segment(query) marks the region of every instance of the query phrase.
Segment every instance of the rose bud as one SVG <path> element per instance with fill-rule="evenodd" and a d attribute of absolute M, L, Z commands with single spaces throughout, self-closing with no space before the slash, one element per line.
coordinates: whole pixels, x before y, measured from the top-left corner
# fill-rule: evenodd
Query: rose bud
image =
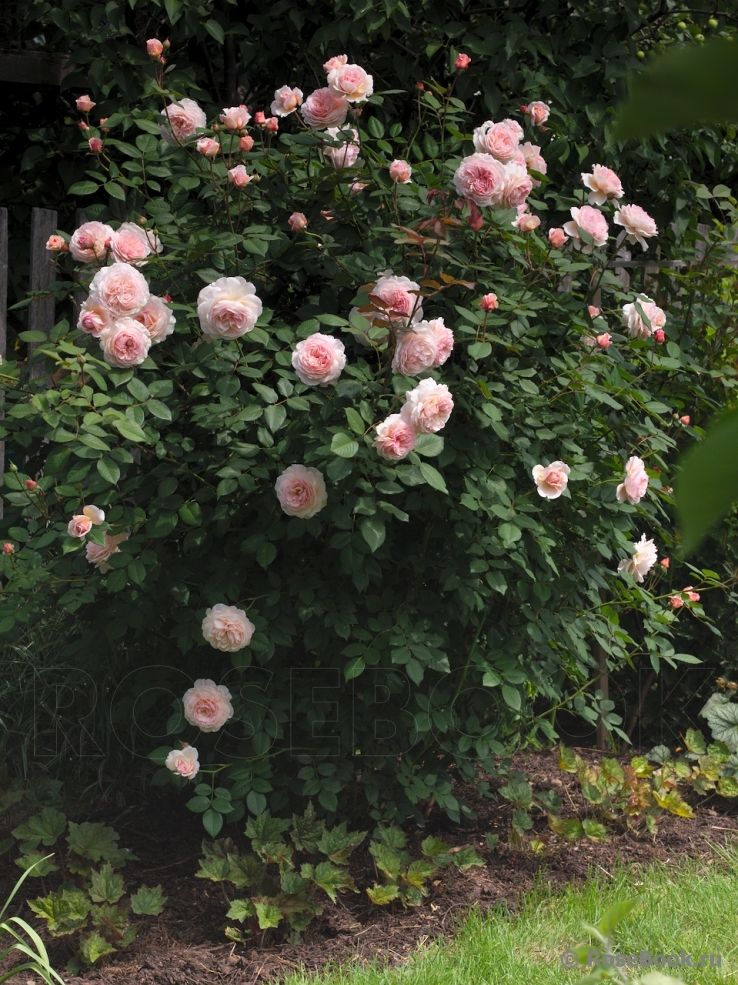
<path fill-rule="evenodd" d="M 494 293 L 489 293 L 483 297 L 479 303 L 479 306 L 485 311 L 491 311 L 496 310 L 499 306 L 497 295 Z"/>
<path fill-rule="evenodd" d="M 668 569 L 670 566 L 670 559 L 667 557 L 660 560 L 659 563 L 664 569 Z"/>
<path fill-rule="evenodd" d="M 13 544 L 9 542 L 5 542 L 3 545 L 3 553 L 7 555 L 13 553 L 15 548 Z"/>
<path fill-rule="evenodd" d="M 245 166 L 241 164 L 236 166 L 228 171 L 228 176 L 230 181 L 235 187 L 240 188 L 246 187 L 253 178 L 247 172 Z"/>
<path fill-rule="evenodd" d="M 46 250 L 54 252 L 67 252 L 69 249 L 67 242 L 60 235 L 53 235 L 49 237 L 46 246 Z"/>
<path fill-rule="evenodd" d="M 685 426 L 690 424 L 691 419 L 689 415 L 684 415 L 679 418 L 679 421 Z"/>
<path fill-rule="evenodd" d="M 454 64 L 456 69 L 461 70 L 461 71 L 466 70 L 471 62 L 470 56 L 464 53 L 460 53 L 457 57 Z"/>
<path fill-rule="evenodd" d="M 277 117 L 271 117 L 266 119 L 264 124 L 266 129 L 271 132 L 276 132 L 279 128 L 279 122 Z"/>
<path fill-rule="evenodd" d="M 259 125 L 265 125 L 266 121 L 265 112 L 259 111 L 254 114 L 254 122 Z"/>
<path fill-rule="evenodd" d="M 254 145 L 254 140 L 250 135 L 246 134 L 240 138 L 238 146 L 242 152 L 248 152 L 252 150 Z"/>
<path fill-rule="evenodd" d="M 656 342 L 660 344 L 664 343 L 666 338 L 665 333 L 663 329 L 656 329 L 653 334 Z"/>
<path fill-rule="evenodd" d="M 611 337 L 609 333 L 604 333 L 597 336 L 596 339 L 597 345 L 601 348 L 605 348 L 609 347 L 612 343 Z"/>
<path fill-rule="evenodd" d="M 600 309 L 593 305 L 588 305 L 588 313 L 591 319 L 594 319 L 600 315 Z"/>
<path fill-rule="evenodd" d="M 76 99 L 76 107 L 80 112 L 89 113 L 96 104 L 96 103 L 91 100 L 89 96 L 85 94 Z"/>
<path fill-rule="evenodd" d="M 89 139 L 88 143 L 89 149 L 92 153 L 98 154 L 102 152 L 103 148 L 103 144 L 101 139 L 97 137 L 94 137 Z"/>
<path fill-rule="evenodd" d="M 157 39 L 149 39 L 146 43 L 147 54 L 153 58 L 159 58 L 162 54 L 164 45 Z"/>
<path fill-rule="evenodd" d="M 549 230 L 548 235 L 548 241 L 552 247 L 559 249 L 566 243 L 568 237 L 567 236 L 562 228 L 557 227 Z"/>
<path fill-rule="evenodd" d="M 26 489 L 29 491 L 33 491 L 37 488 L 38 484 L 35 480 L 31 479 L 27 479 L 25 482 Z"/>
<path fill-rule="evenodd" d="M 307 219 L 305 215 L 296 211 L 288 218 L 288 223 L 292 231 L 296 232 L 304 230 L 307 226 Z"/>
<path fill-rule="evenodd" d="M 197 140 L 196 144 L 196 148 L 200 153 L 209 158 L 215 157 L 218 153 L 220 149 L 218 141 L 212 138 L 204 137 Z"/>

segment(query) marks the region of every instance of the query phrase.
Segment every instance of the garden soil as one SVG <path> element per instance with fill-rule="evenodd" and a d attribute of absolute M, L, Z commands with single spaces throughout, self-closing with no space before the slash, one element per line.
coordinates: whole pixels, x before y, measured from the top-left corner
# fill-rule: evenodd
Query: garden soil
<path fill-rule="evenodd" d="M 711 842 L 723 844 L 738 837 L 736 807 L 715 796 L 695 806 L 695 819 L 665 816 L 655 837 L 611 830 L 611 841 L 600 844 L 563 842 L 549 831 L 542 817 L 528 836 L 545 843 L 540 853 L 512 849 L 506 844 L 511 811 L 508 804 L 480 798 L 473 790 L 460 789 L 478 816 L 458 827 L 437 811 L 432 811 L 424 829 L 408 830 L 410 850 L 429 834 L 437 834 L 455 847 L 472 846 L 487 864 L 461 873 L 453 866 L 439 874 L 423 907 L 404 909 L 397 903 L 381 908 L 372 906 L 365 894 L 342 894 L 335 905 L 327 901 L 324 910 L 303 935 L 299 945 L 272 938 L 236 945 L 224 938 L 227 904 L 224 888 L 233 886 L 195 879 L 203 834 L 199 818 L 185 809 L 183 802 L 171 800 L 94 812 L 74 820 L 99 820 L 112 825 L 120 833 L 120 844 L 133 850 L 140 858 L 123 871 L 130 893 L 142 885 L 161 885 L 169 900 L 160 918 L 138 917 L 138 937 L 128 949 L 106 959 L 77 978 L 64 977 L 75 985 L 248 985 L 279 979 L 298 969 L 318 970 L 328 962 L 379 960 L 393 965 L 440 935 L 451 935 L 472 907 L 514 909 L 538 879 L 555 888 L 592 874 L 607 878 L 618 863 L 673 865 L 687 856 L 708 856 Z M 516 766 L 524 771 L 536 789 L 554 789 L 569 806 L 568 816 L 586 817 L 592 808 L 582 800 L 574 777 L 559 771 L 556 752 L 516 756 Z M 353 856 L 352 874 L 362 888 L 376 880 L 372 857 L 363 845 Z M 0 859 L 0 895 L 4 899 L 19 875 L 11 851 Z M 52 962 L 61 972 L 73 952 L 72 937 L 50 941 Z M 39 926 L 22 899 L 10 911 Z M 485 833 L 498 833 L 502 844 L 492 852 L 485 843 Z M 29 896 L 40 893 L 37 881 Z"/>

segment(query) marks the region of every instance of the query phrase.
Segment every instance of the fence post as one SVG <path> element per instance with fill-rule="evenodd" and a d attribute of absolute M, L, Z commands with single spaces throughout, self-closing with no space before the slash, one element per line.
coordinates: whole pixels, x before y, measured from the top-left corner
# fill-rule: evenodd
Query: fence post
<path fill-rule="evenodd" d="M 57 224 L 57 212 L 39 208 L 32 208 L 29 288 L 31 292 L 46 290 L 55 278 L 55 267 L 46 246 L 49 237 L 56 232 Z M 36 299 L 29 304 L 28 327 L 29 331 L 39 331 L 48 336 L 55 323 L 55 299 L 51 296 Z M 43 363 L 31 364 L 31 357 L 41 343 L 33 342 L 28 345 L 29 363 L 31 367 L 31 379 L 45 376 Z"/>
<path fill-rule="evenodd" d="M 7 294 L 8 272 L 8 213 L 7 208 L 0 208 L 0 362 L 4 363 L 7 353 Z M 5 442 L 0 440 L 0 487 L 3 483 L 3 476 L 5 469 Z M 0 420 L 4 420 L 4 394 L 0 391 Z M 3 515 L 3 502 L 0 497 L 0 519 Z"/>

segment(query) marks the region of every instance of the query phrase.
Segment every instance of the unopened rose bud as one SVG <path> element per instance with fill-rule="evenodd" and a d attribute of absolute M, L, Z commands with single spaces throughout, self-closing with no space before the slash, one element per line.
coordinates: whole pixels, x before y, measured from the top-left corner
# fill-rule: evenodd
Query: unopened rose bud
<path fill-rule="evenodd" d="M 605 348 L 609 347 L 612 343 L 611 337 L 609 333 L 604 333 L 597 336 L 596 339 L 597 345 L 601 348 Z"/>
<path fill-rule="evenodd" d="M 85 94 L 76 99 L 76 107 L 79 112 L 89 113 L 96 104 L 90 99 L 89 95 Z"/>
<path fill-rule="evenodd" d="M 171 45 L 171 43 L 167 38 L 163 43 L 163 48 L 165 49 L 169 49 Z"/>
<path fill-rule="evenodd" d="M 78 125 L 81 130 L 85 131 L 89 129 L 89 128 L 88 124 L 84 121 L 78 121 Z"/>
<path fill-rule="evenodd" d="M 690 424 L 691 419 L 689 415 L 684 415 L 680 417 L 679 416 L 679 421 L 685 426 Z"/>
<path fill-rule="evenodd" d="M 220 130 L 220 125 L 216 123 L 214 123 L 212 128 L 214 132 L 219 132 Z"/>
<path fill-rule="evenodd" d="M 250 135 L 246 134 L 240 138 L 238 145 L 240 150 L 243 152 L 250 152 L 253 148 L 254 144 L 254 140 Z"/>
<path fill-rule="evenodd" d="M 247 186 L 251 180 L 251 175 L 248 174 L 244 165 L 240 164 L 229 170 L 228 175 L 230 182 L 239 189 Z"/>
<path fill-rule="evenodd" d="M 368 186 L 364 183 L 359 182 L 355 182 L 350 185 L 349 190 L 351 195 L 357 195 Z"/>
<path fill-rule="evenodd" d="M 69 249 L 67 242 L 60 235 L 53 235 L 49 237 L 46 246 L 46 250 L 54 252 L 67 252 Z"/>
<path fill-rule="evenodd" d="M 166 58 L 162 56 L 160 59 L 160 63 L 161 65 L 165 65 L 167 64 L 167 60 Z"/>
<path fill-rule="evenodd" d="M 470 56 L 464 53 L 460 53 L 457 57 L 454 64 L 456 69 L 461 71 L 466 70 L 471 62 Z"/>
<path fill-rule="evenodd" d="M 29 491 L 33 491 L 37 488 L 38 484 L 35 480 L 31 479 L 27 479 L 25 482 L 26 489 Z"/>
<path fill-rule="evenodd" d="M 163 299 L 166 303 L 170 303 L 172 299 L 170 295 L 168 294 L 163 294 Z"/>
<path fill-rule="evenodd" d="M 137 220 L 139 224 L 143 226 L 146 225 L 147 220 L 145 216 L 140 216 Z"/>
<path fill-rule="evenodd" d="M 153 58 L 159 58 L 163 51 L 163 43 L 157 39 L 149 39 L 146 43 L 147 54 Z"/>
<path fill-rule="evenodd" d="M 288 223 L 292 231 L 296 232 L 304 230 L 307 226 L 307 218 L 303 213 L 295 212 L 288 218 Z"/>
<path fill-rule="evenodd" d="M 100 118 L 100 120 L 99 122 L 101 127 L 106 123 L 108 118 L 107 117 L 105 118 Z"/>
<path fill-rule="evenodd" d="M 698 602 L 700 599 L 700 594 L 694 591 L 690 591 L 686 593 L 688 594 L 689 601 L 694 602 Z M 687 591 L 685 588 L 685 592 Z"/>
<path fill-rule="evenodd" d="M 421 81 L 417 81 L 419 82 L 416 82 L 416 89 L 423 91 L 426 89 L 424 85 Z"/>
<path fill-rule="evenodd" d="M 660 344 L 664 343 L 666 338 L 665 333 L 663 329 L 656 329 L 653 334 L 656 342 Z"/>
<path fill-rule="evenodd" d="M 218 141 L 208 137 L 204 137 L 197 140 L 196 145 L 197 151 L 209 158 L 213 158 L 218 154 L 220 147 Z"/>
<path fill-rule="evenodd" d="M 540 218 L 529 213 L 522 213 L 513 224 L 520 232 L 532 232 L 539 226 L 541 221 Z"/>
<path fill-rule="evenodd" d="M 685 604 L 680 596 L 673 596 L 669 598 L 670 605 L 675 609 L 681 608 Z"/>
<path fill-rule="evenodd" d="M 102 152 L 103 148 L 103 144 L 101 139 L 97 137 L 91 137 L 88 142 L 89 150 L 93 153 L 97 154 Z"/>
<path fill-rule="evenodd" d="M 12 554 L 15 549 L 13 544 L 9 542 L 5 542 L 3 545 L 3 553 L 7 555 Z"/>
<path fill-rule="evenodd" d="M 600 315 L 600 309 L 593 305 L 588 305 L 588 313 L 591 319 L 594 319 Z"/>
<path fill-rule="evenodd" d="M 499 308 L 499 304 L 497 296 L 495 293 L 489 293 L 483 297 L 479 303 L 479 306 L 485 311 L 492 311 Z"/>
<path fill-rule="evenodd" d="M 670 566 L 670 559 L 667 557 L 660 559 L 659 563 L 664 569 L 668 569 Z"/>
<path fill-rule="evenodd" d="M 548 240 L 551 246 L 557 249 L 559 249 L 564 246 L 568 238 L 563 229 L 563 228 L 556 227 L 550 229 L 548 233 Z"/>
<path fill-rule="evenodd" d="M 273 132 L 277 132 L 279 128 L 279 121 L 277 117 L 271 117 L 265 120 L 265 127 L 268 131 Z"/>
<path fill-rule="evenodd" d="M 259 111 L 254 114 L 254 122 L 259 125 L 264 125 L 266 122 L 266 118 L 264 112 Z"/>

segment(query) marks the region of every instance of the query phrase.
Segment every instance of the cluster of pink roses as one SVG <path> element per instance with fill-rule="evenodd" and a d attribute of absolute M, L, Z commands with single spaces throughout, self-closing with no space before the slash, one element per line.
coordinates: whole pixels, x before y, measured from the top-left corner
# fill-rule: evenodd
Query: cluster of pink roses
<path fill-rule="evenodd" d="M 476 129 L 473 136 L 475 152 L 462 160 L 454 175 L 453 182 L 458 194 L 478 207 L 507 208 L 525 208 L 527 198 L 537 182 L 529 175 L 529 171 L 546 174 L 546 163 L 540 153 L 540 148 L 530 143 L 520 145 L 525 132 L 519 124 L 510 118 L 498 123 L 489 120 Z"/>
<path fill-rule="evenodd" d="M 349 63 L 346 54 L 330 58 L 323 66 L 327 76 L 326 86 L 316 90 L 307 97 L 301 107 L 300 112 L 305 123 L 313 129 L 327 130 L 329 128 L 340 127 L 345 123 L 350 104 L 365 101 L 373 94 L 373 78 L 360 66 Z"/>
<path fill-rule="evenodd" d="M 657 341 L 663 342 L 665 337 L 663 330 L 666 320 L 665 312 L 646 296 L 642 295 L 634 302 L 625 304 L 622 309 L 622 322 L 630 338 L 646 339 L 651 335 L 655 336 Z"/>
<path fill-rule="evenodd" d="M 225 685 L 216 685 L 212 679 L 199 679 L 194 682 L 194 686 L 186 691 L 182 699 L 184 717 L 188 723 L 206 733 L 219 731 L 234 715 L 230 691 Z M 200 768 L 198 750 L 187 743 L 182 743 L 182 748 L 170 751 L 165 760 L 166 768 L 189 781 L 196 776 Z M 227 609 L 234 612 L 241 612 L 235 608 L 219 605 L 214 609 Z M 208 610 L 209 614 L 215 610 Z"/>
<path fill-rule="evenodd" d="M 697 603 L 700 599 L 700 594 L 694 591 L 692 585 L 685 587 L 680 594 L 669 597 L 669 602 L 673 609 L 678 609 L 683 607 L 685 603 Z"/>
<path fill-rule="evenodd" d="M 104 573 L 112 568 L 108 562 L 111 555 L 119 552 L 119 544 L 128 539 L 129 534 L 126 532 L 115 535 L 105 533 L 105 543 L 101 545 L 87 541 L 85 554 L 88 561 L 97 567 Z M 75 514 L 68 523 L 67 532 L 70 537 L 84 539 L 93 527 L 105 523 L 105 511 L 93 505 L 84 506 L 81 514 Z"/>
<path fill-rule="evenodd" d="M 446 385 L 438 383 L 431 378 L 426 378 L 419 383 L 417 387 L 405 393 L 405 402 L 399 414 L 392 414 L 377 426 L 374 444 L 378 454 L 385 459 L 396 461 L 406 457 L 414 448 L 419 435 L 438 432 L 445 426 L 453 409 L 453 399 Z"/>

